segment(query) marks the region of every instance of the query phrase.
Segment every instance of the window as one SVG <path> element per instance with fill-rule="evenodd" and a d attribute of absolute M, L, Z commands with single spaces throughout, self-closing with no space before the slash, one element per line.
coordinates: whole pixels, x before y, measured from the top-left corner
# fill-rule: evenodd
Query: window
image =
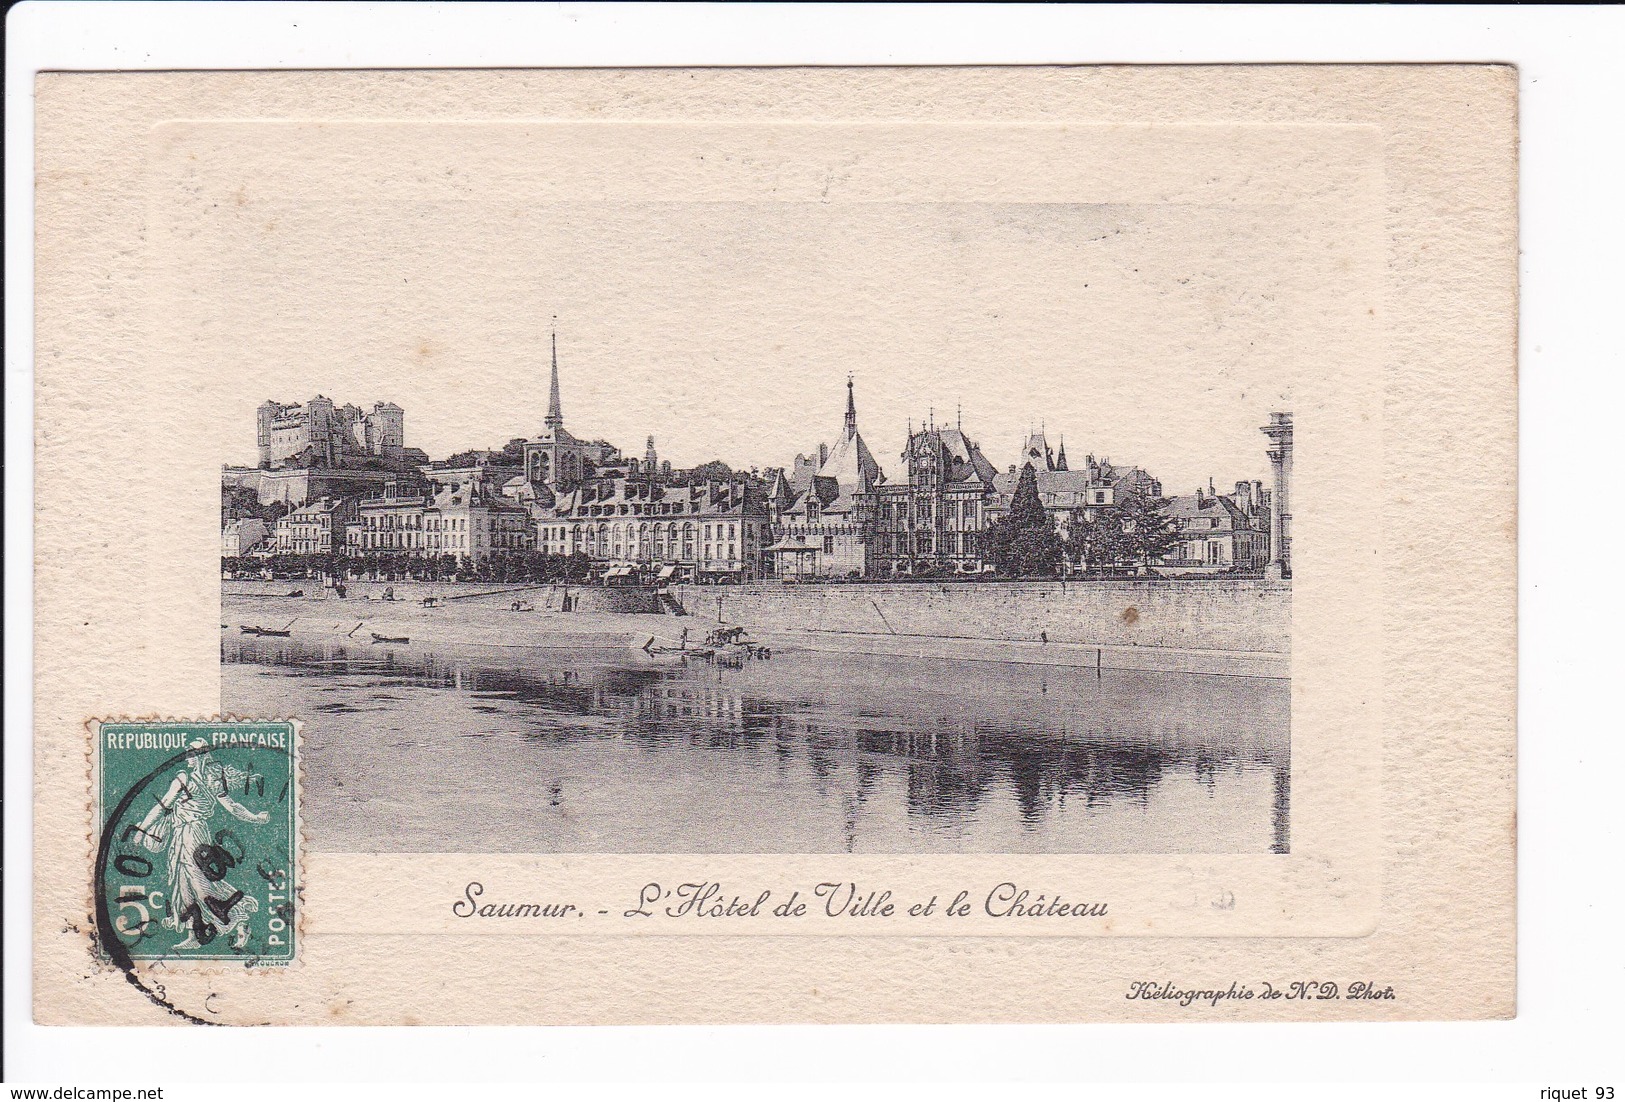
<path fill-rule="evenodd" d="M 834 550 L 834 536 L 826 535 L 823 539 L 823 552 L 826 554 L 832 554 Z"/>

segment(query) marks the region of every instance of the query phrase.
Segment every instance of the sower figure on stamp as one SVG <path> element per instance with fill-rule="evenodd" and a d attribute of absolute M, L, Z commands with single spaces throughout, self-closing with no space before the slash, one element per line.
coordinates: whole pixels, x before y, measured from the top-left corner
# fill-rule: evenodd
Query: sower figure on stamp
<path fill-rule="evenodd" d="M 140 825 L 144 842 L 151 851 L 168 850 L 169 905 L 163 926 L 177 931 L 188 925 L 191 931 L 176 949 L 196 949 L 220 936 L 231 935 L 231 948 L 240 950 L 249 939 L 248 917 L 258 909 L 258 900 L 234 887 L 224 876 L 236 860 L 229 848 L 217 845 L 208 824 L 218 805 L 242 822 L 260 824 L 268 821 L 269 813 L 251 811 L 230 796 L 231 788 L 240 784 L 245 791 L 254 778 L 237 769 L 214 761 L 208 753 L 205 739 L 193 739 L 185 770 L 175 775 L 164 796 L 153 805 Z M 166 817 L 172 821 L 167 831 L 160 821 Z"/>

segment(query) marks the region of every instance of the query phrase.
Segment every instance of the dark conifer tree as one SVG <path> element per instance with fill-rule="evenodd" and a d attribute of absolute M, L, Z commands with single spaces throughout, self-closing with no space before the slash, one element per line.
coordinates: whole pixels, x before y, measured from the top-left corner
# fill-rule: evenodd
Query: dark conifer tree
<path fill-rule="evenodd" d="M 1029 462 L 1023 468 L 1008 512 L 987 530 L 985 546 L 997 572 L 1004 577 L 1055 577 L 1062 563 L 1063 551 L 1058 531 L 1041 501 L 1036 484 L 1036 470 Z"/>

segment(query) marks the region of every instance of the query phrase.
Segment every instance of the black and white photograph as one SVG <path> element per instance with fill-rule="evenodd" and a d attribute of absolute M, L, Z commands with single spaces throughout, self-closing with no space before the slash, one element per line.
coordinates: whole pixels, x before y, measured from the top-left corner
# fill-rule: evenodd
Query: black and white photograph
<path fill-rule="evenodd" d="M 209 272 L 200 310 L 254 297 L 256 316 L 281 322 L 226 334 L 234 356 L 267 364 L 220 414 L 237 445 L 221 460 L 222 711 L 308 716 L 306 826 L 312 848 L 345 851 L 712 853 L 1277 853 L 1291 847 L 1292 399 L 1266 365 L 1296 317 L 1281 258 L 1288 226 L 1270 209 L 1144 204 L 512 203 L 370 213 L 366 238 L 336 239 L 344 260 L 269 249 Z M 457 327 L 474 346 L 444 341 L 427 321 L 478 264 L 482 294 Z M 330 210 L 262 211 L 269 236 L 314 239 Z M 300 325 L 318 299 L 342 299 L 355 321 L 347 331 Z M 500 388 L 476 365 L 504 362 Z"/>

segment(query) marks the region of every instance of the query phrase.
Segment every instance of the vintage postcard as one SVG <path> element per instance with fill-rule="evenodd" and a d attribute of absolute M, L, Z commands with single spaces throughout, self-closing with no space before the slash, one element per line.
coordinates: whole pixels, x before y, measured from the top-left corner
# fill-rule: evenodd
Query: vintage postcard
<path fill-rule="evenodd" d="M 35 1018 L 49 1024 L 383 1024 L 1322 1020 L 1510 1017 L 1514 1012 L 1516 75 L 1504 66 L 45 73 L 37 83 Z"/>

